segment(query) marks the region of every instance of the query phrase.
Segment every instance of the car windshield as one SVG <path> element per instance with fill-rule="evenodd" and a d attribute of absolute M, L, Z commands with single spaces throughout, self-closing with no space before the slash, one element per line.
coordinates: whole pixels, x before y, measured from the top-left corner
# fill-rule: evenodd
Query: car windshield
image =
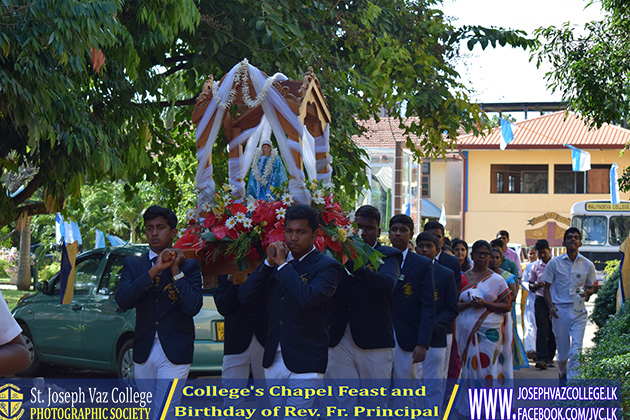
<path fill-rule="evenodd" d="M 607 220 L 605 216 L 574 216 L 573 219 L 572 225 L 576 227 L 580 230 L 583 245 L 607 245 L 607 240 L 606 236 L 607 232 Z"/>
<path fill-rule="evenodd" d="M 613 245 L 618 245 L 622 243 L 628 236 L 630 232 L 630 216 L 611 216 L 609 224 L 609 233 L 610 243 Z"/>

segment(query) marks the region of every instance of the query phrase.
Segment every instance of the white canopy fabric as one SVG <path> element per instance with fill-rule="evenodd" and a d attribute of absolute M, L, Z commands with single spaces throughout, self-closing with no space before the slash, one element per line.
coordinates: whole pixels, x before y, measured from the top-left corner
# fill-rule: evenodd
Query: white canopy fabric
<path fill-rule="evenodd" d="M 301 156 L 309 179 L 330 181 L 332 173 L 330 166 L 327 173 L 316 173 L 330 163 L 328 158 L 316 161 L 316 153 L 329 152 L 329 129 L 327 125 L 323 136 L 313 138 L 307 128 L 290 108 L 285 99 L 272 83 L 288 80 L 285 75 L 278 73 L 268 78 L 259 70 L 244 60 L 231 69 L 221 83 L 215 82 L 212 99 L 205 111 L 196 130 L 196 138 L 198 142 L 213 116 L 215 116 L 206 144 L 197 153 L 198 167 L 196 177 L 196 184 L 199 191 L 198 208 L 202 208 L 204 203 L 212 204 L 214 200 L 215 186 L 212 176 L 213 167 L 210 159 L 215 141 L 221 127 L 225 111 L 234 99 L 238 85 L 242 86 L 242 94 L 245 104 L 249 107 L 261 106 L 264 114 L 257 126 L 244 131 L 229 142 L 228 149 L 233 150 L 247 142 L 244 153 L 237 158 L 229 158 L 229 180 L 234 196 L 241 198 L 245 197 L 245 188 L 244 177 L 250 170 L 254 153 L 260 142 L 274 134 L 282 160 L 290 175 L 289 191 L 296 202 L 310 204 L 311 200 L 310 194 L 305 184 L 305 173 L 297 164 L 291 152 L 295 151 Z M 278 113 L 301 135 L 302 145 L 298 140 L 287 138 L 278 117 Z M 256 93 L 250 98 L 248 94 L 248 81 L 250 79 Z"/>

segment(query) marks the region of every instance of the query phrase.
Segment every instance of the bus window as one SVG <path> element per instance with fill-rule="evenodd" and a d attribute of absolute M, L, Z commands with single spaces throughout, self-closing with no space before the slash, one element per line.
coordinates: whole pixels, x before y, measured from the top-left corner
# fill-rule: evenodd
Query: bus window
<path fill-rule="evenodd" d="M 607 227 L 607 220 L 605 216 L 583 216 L 574 216 L 572 224 L 580 230 L 582 238 L 582 245 L 606 245 L 607 243 L 606 239 Z"/>
<path fill-rule="evenodd" d="M 610 243 L 613 245 L 620 245 L 626 238 L 630 232 L 630 217 L 626 216 L 610 216 Z"/>

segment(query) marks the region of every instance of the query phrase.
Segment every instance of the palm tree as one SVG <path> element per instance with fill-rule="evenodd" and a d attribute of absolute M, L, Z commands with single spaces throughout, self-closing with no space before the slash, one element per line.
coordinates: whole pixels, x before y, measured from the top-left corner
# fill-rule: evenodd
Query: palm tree
<path fill-rule="evenodd" d="M 31 253 L 30 249 L 31 245 L 31 217 L 26 215 L 21 219 L 20 240 L 19 253 L 17 277 L 17 283 L 16 283 L 18 290 L 29 290 L 31 285 Z"/>

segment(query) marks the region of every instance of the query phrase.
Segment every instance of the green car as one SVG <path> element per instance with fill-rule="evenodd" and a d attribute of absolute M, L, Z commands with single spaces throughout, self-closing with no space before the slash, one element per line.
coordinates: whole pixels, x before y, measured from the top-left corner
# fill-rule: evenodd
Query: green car
<path fill-rule="evenodd" d="M 39 282 L 38 287 L 39 292 L 21 299 L 13 311 L 14 317 L 23 329 L 23 335 L 28 345 L 32 360 L 30 367 L 24 374 L 28 376 L 34 375 L 42 363 L 54 364 L 116 372 L 121 379 L 133 380 L 133 355 L 132 350 L 135 322 L 135 310 L 122 310 L 113 297 L 119 282 L 124 259 L 133 255 L 139 255 L 148 251 L 148 246 L 134 245 L 128 246 L 93 249 L 77 256 L 74 283 L 74 297 L 69 305 L 60 305 L 59 272 L 48 282 Z M 223 348 L 223 318 L 218 312 L 211 294 L 204 292 L 203 307 L 194 318 L 195 326 L 194 358 L 191 368 L 192 372 L 220 371 L 222 366 Z"/>

